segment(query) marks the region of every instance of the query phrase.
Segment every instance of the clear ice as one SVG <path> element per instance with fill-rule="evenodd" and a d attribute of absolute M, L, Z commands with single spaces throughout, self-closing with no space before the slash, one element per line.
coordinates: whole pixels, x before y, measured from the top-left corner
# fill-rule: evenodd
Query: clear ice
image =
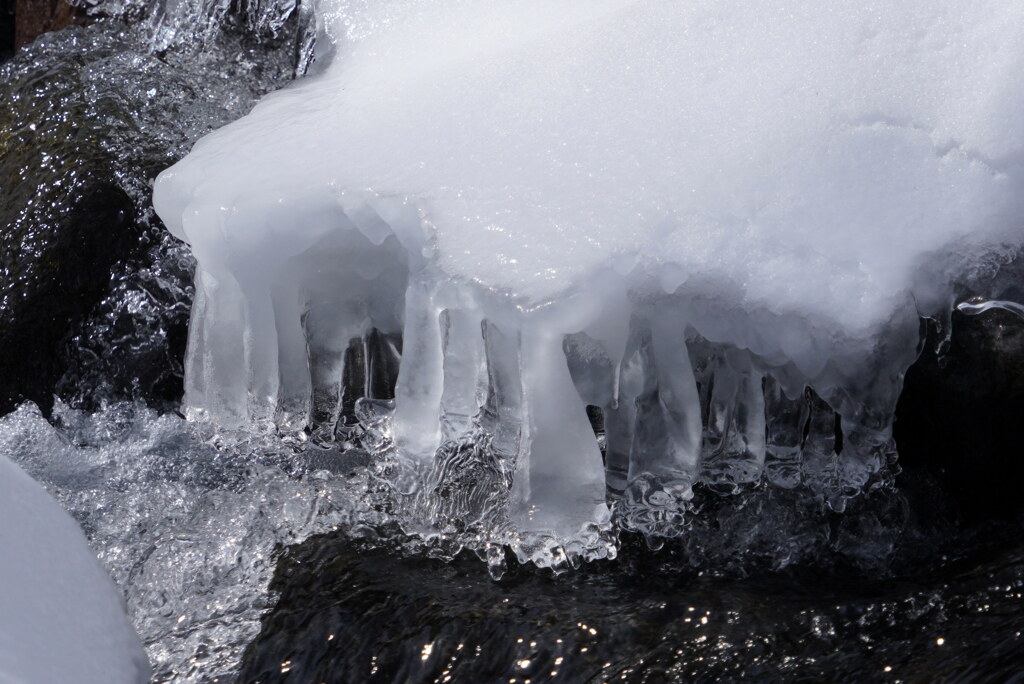
<path fill-rule="evenodd" d="M 839 511 L 851 497 L 885 482 L 895 455 L 891 423 L 904 372 L 919 352 L 921 317 L 946 317 L 954 302 L 953 282 L 983 257 L 996 264 L 1017 254 L 1024 215 L 1024 5 L 1011 1 L 826 4 L 810 1 L 760 4 L 607 0 L 585 3 L 520 0 L 505 3 L 325 0 L 316 4 L 316 63 L 308 76 L 265 98 L 249 115 L 200 140 L 188 156 L 160 176 L 154 189 L 154 207 L 173 233 L 188 243 L 199 264 L 186 363 L 185 414 L 227 430 L 259 428 L 327 443 L 357 444 L 392 460 L 391 484 L 433 512 L 421 531 L 476 530 L 487 548 L 503 543 L 540 564 L 608 555 L 609 502 L 621 525 L 655 537 L 680 534 L 695 484 L 726 494 L 763 481 L 782 488 L 806 486 Z"/>

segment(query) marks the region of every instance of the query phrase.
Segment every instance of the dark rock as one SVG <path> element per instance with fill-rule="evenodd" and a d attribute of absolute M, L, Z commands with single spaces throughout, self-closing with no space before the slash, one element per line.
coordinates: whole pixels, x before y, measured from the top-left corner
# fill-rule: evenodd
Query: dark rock
<path fill-rule="evenodd" d="M 109 125 L 104 119 L 119 116 L 113 103 L 93 107 L 84 92 L 84 85 L 69 61 L 47 64 L 48 69 L 18 74 L 14 67 L 4 73 L 23 77 L 5 79 L 0 88 L 0 232 L 4 238 L 0 244 L 0 354 L 6 360 L 0 372 L 0 410 L 6 411 L 25 398 L 47 406 L 60 373 L 60 345 L 68 330 L 81 322 L 107 289 L 112 267 L 140 244 L 134 203 L 117 181 L 111 151 L 103 144 Z"/>
<path fill-rule="evenodd" d="M 84 23 L 87 18 L 83 8 L 73 6 L 66 0 L 16 0 L 15 7 L 15 30 L 14 45 L 15 49 L 22 47 L 44 33 L 59 30 L 76 23 Z"/>
<path fill-rule="evenodd" d="M 294 71 L 295 49 L 286 41 L 260 43 L 238 34 L 218 33 L 209 42 L 151 55 L 144 29 L 107 18 L 90 27 L 74 27 L 41 36 L 0 68 L 0 356 L 0 412 L 28 399 L 47 409 L 55 392 L 75 405 L 91 408 L 106 400 L 141 398 L 166 409 L 180 401 L 193 263 L 186 249 L 168 235 L 151 208 L 151 182 L 158 172 L 185 154 L 196 139 L 248 111 L 260 96 L 290 80 Z"/>
<path fill-rule="evenodd" d="M 8 411 L 26 398 L 46 407 L 51 403 L 54 385 L 62 373 L 61 344 L 71 327 L 80 324 L 106 290 L 111 270 L 118 261 L 127 257 L 139 243 L 133 203 L 127 195 L 106 178 L 73 186 L 73 194 L 62 198 L 59 211 L 49 215 L 31 214 L 6 226 L 0 254 L 0 313 L 5 323 L 0 330 L 0 354 L 5 360 L 0 370 L 0 411 Z M 40 194 L 41 203 L 49 199 L 45 192 Z"/>
<path fill-rule="evenodd" d="M 4 62 L 13 55 L 15 47 L 15 0 L 0 0 L 0 63 Z"/>
<path fill-rule="evenodd" d="M 503 581 L 491 582 L 480 561 L 464 554 L 449 563 L 388 548 L 385 543 L 334 536 L 318 537 L 288 549 L 278 565 L 274 585 L 281 598 L 245 654 L 238 682 L 543 682 L 890 681 L 1009 681 L 1021 671 L 1023 602 L 1015 598 L 1024 586 L 1024 549 L 1019 540 L 1004 545 L 998 554 L 983 553 L 964 562 L 912 579 L 844 576 L 809 568 L 799 573 L 766 573 L 740 581 L 687 572 L 677 557 L 630 548 L 618 561 L 595 563 L 556 578 L 528 567 L 513 567 Z"/>
<path fill-rule="evenodd" d="M 952 335 L 944 354 L 938 353 L 939 335 L 933 328 L 920 358 L 908 371 L 896 414 L 895 433 L 901 464 L 909 473 L 924 471 L 935 479 L 947 498 L 967 523 L 995 518 L 1014 519 L 1024 507 L 1024 419 L 1024 319 L 1004 310 L 993 309 L 977 315 L 953 314 Z"/>

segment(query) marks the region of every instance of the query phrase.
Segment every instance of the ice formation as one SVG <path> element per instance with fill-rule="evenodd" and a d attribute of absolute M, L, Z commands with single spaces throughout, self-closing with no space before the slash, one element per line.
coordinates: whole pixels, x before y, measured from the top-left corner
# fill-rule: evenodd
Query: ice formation
<path fill-rule="evenodd" d="M 148 682 L 149 665 L 141 644 L 125 614 L 121 596 L 94 556 L 77 524 L 45 491 L 6 456 L 0 455 L 0 581 L 0 682 L 49 682 L 118 683 Z"/>
<path fill-rule="evenodd" d="M 695 482 L 726 492 L 764 477 L 778 486 L 808 485 L 836 507 L 878 481 L 894 454 L 890 427 L 903 372 L 917 354 L 920 316 L 944 315 L 953 303 L 951 282 L 984 255 L 995 263 L 1015 253 L 1022 234 L 1024 154 L 1024 6 L 1011 1 L 878 3 L 725 3 L 606 0 L 584 3 L 519 0 L 501 3 L 320 1 L 316 73 L 265 99 L 249 115 L 201 140 L 184 160 L 162 174 L 153 190 L 156 209 L 173 233 L 189 243 L 199 263 L 187 361 L 185 411 L 228 428 L 256 424 L 344 439 L 357 425 L 374 444 L 433 469 L 439 491 L 459 481 L 459 468 L 483 458 L 507 492 L 511 527 L 564 540 L 604 522 L 610 493 L 625 524 L 652 534 L 674 534 Z"/>

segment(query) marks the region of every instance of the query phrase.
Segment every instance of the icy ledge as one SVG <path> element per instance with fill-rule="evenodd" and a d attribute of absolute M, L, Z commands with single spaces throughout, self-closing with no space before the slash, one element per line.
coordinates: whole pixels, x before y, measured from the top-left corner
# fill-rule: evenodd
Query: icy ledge
<path fill-rule="evenodd" d="M 536 533 L 560 543 L 603 533 L 611 495 L 623 524 L 653 535 L 678 533 L 695 482 L 725 491 L 764 479 L 783 487 L 807 485 L 840 510 L 850 496 L 884 481 L 893 456 L 892 416 L 903 373 L 918 352 L 920 316 L 946 316 L 953 302 L 950 280 L 1010 257 L 1020 246 L 1024 213 L 1024 6 L 1014 1 L 892 3 L 839 8 L 815 2 L 768 4 L 627 2 L 395 2 L 368 7 L 343 1 L 319 3 L 318 73 L 264 99 L 251 114 L 200 141 L 188 157 L 161 175 L 153 192 L 156 209 L 174 234 L 188 242 L 199 261 L 187 363 L 186 412 L 230 429 L 258 424 L 294 432 L 308 427 L 321 440 L 362 435 L 363 443 L 421 471 L 408 488 L 434 495 L 433 511 L 462 526 L 500 507 L 509 540 Z"/>

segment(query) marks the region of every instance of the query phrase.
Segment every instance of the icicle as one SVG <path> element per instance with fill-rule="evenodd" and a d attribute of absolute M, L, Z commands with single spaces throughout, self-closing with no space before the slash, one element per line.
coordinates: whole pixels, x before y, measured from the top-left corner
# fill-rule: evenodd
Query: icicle
<path fill-rule="evenodd" d="M 606 405 L 603 410 L 606 450 L 605 459 L 606 484 L 609 495 L 618 496 L 623 494 L 627 486 L 629 478 L 630 458 L 634 437 L 633 433 L 636 422 L 636 405 L 634 401 L 621 401 L 613 405 Z"/>
<path fill-rule="evenodd" d="M 312 345 L 308 314 L 304 319 L 304 333 L 307 341 L 310 341 L 309 358 L 310 373 L 312 388 L 311 395 L 311 422 L 314 428 L 314 436 L 323 441 L 332 441 L 343 411 L 344 378 L 348 348 L 347 343 L 353 335 L 343 333 L 339 334 L 327 344 Z M 349 406 L 350 414 L 353 407 Z"/>
<path fill-rule="evenodd" d="M 845 506 L 834 495 L 837 476 L 838 458 L 836 451 L 836 436 L 837 416 L 834 410 L 812 390 L 808 388 L 807 393 L 809 408 L 808 426 L 802 454 L 802 472 L 804 483 L 814 490 L 831 497 L 830 502 L 833 506 Z"/>
<path fill-rule="evenodd" d="M 367 395 L 366 362 L 365 344 L 363 336 L 352 337 L 343 355 L 344 362 L 341 383 L 340 408 L 337 425 L 336 433 L 339 438 L 346 439 L 348 435 L 358 424 L 356 409 L 357 402 Z"/>
<path fill-rule="evenodd" d="M 537 325 L 527 325 L 522 338 L 522 379 L 525 402 L 526 430 L 516 465 L 514 492 L 518 509 L 515 518 L 520 530 L 552 533 L 559 537 L 574 534 L 584 525 L 604 517 L 604 476 L 600 453 L 583 404 L 573 384 L 564 355 L 562 335 Z"/>
<path fill-rule="evenodd" d="M 786 393 L 782 384 L 770 374 L 765 380 L 766 456 L 765 475 L 770 483 L 788 489 L 795 487 L 800 483 L 801 449 L 804 437 L 804 432 L 809 416 L 809 406 L 808 399 L 802 391 L 796 398 L 790 398 Z"/>
<path fill-rule="evenodd" d="M 735 374 L 719 355 L 715 355 L 709 366 L 709 375 L 707 379 L 708 411 L 704 434 L 701 473 L 702 480 L 714 488 L 728 492 L 735 491 L 736 482 L 733 476 L 729 450 L 733 426 L 733 411 L 736 403 L 739 383 Z"/>
<path fill-rule="evenodd" d="M 387 334 L 374 327 L 363 338 L 363 357 L 365 365 L 364 372 L 365 384 L 362 395 L 375 400 L 390 401 L 396 398 L 396 382 L 400 372 L 402 353 L 400 349 L 402 340 L 400 336 Z"/>
<path fill-rule="evenodd" d="M 734 465 L 735 481 L 739 483 L 754 483 L 760 478 L 764 466 L 765 456 L 765 414 L 763 380 L 764 376 L 753 364 L 748 352 L 737 349 L 731 349 L 726 352 L 726 360 L 737 375 L 738 381 L 735 406 L 732 415 L 733 422 L 732 435 L 733 439 L 730 448 Z"/>
<path fill-rule="evenodd" d="M 628 478 L 629 482 L 648 475 L 649 467 L 656 467 L 656 462 L 669 452 L 668 432 L 659 394 L 658 375 L 651 347 L 651 335 L 649 322 L 639 315 L 634 315 L 630 325 L 632 333 L 622 365 L 619 400 L 635 403 L 636 411 L 631 448 Z"/>
<path fill-rule="evenodd" d="M 474 314 L 459 310 L 446 309 L 441 313 L 442 344 L 444 357 L 443 368 L 444 376 L 440 420 L 443 441 L 451 440 L 470 432 L 481 408 L 484 398 L 480 396 L 481 374 L 485 373 L 483 338 L 480 318 Z"/>
<path fill-rule="evenodd" d="M 481 426 L 491 437 L 491 447 L 501 457 L 512 463 L 521 449 L 522 428 L 523 390 L 520 353 L 521 341 L 518 331 L 508 335 L 495 324 L 485 320 L 481 325 L 485 348 L 488 389 L 487 396 L 481 415 Z"/>
<path fill-rule="evenodd" d="M 625 527 L 641 531 L 648 535 L 675 536 L 681 533 L 686 502 L 691 498 L 700 450 L 700 408 L 695 379 L 687 353 L 681 325 L 651 324 L 645 317 L 635 316 L 631 322 L 632 332 L 623 363 L 621 392 L 627 392 L 636 407 L 626 492 L 620 511 L 620 520 Z"/>
<path fill-rule="evenodd" d="M 248 399 L 249 371 L 245 346 L 246 314 L 241 290 L 234 278 L 225 274 L 219 279 L 202 269 L 197 269 L 196 303 L 191 317 L 192 327 L 186 358 L 186 384 L 183 411 L 191 418 L 205 417 L 227 428 L 237 428 L 249 424 Z"/>
<path fill-rule="evenodd" d="M 696 477 L 701 448 L 702 433 L 701 410 L 696 380 L 685 340 L 685 324 L 681 321 L 658 316 L 652 326 L 652 349 L 658 375 L 660 401 L 663 407 L 669 440 L 669 448 L 656 467 L 653 463 L 647 467 L 664 479 L 681 483 L 692 483 Z"/>
<path fill-rule="evenodd" d="M 866 489 L 880 471 L 894 459 L 896 451 L 891 428 L 874 429 L 844 418 L 841 423 L 843 438 L 843 448 L 840 460 L 839 483 L 842 494 L 848 498 L 856 496 Z"/>
<path fill-rule="evenodd" d="M 297 284 L 290 278 L 276 287 L 272 295 L 278 347 L 278 366 L 279 378 L 275 422 L 279 430 L 294 432 L 302 429 L 310 423 L 312 392 L 309 352 L 302 320 L 305 309 L 305 301 L 301 297 Z"/>
<path fill-rule="evenodd" d="M 618 395 L 619 365 L 613 362 L 604 344 L 584 333 L 565 336 L 563 346 L 571 376 L 582 401 L 599 411 L 604 443 L 605 478 L 608 495 L 619 497 L 625 490 L 629 474 L 629 463 L 635 419 L 635 402 L 631 399 L 619 402 Z"/>
<path fill-rule="evenodd" d="M 440 311 L 434 302 L 432 285 L 422 274 L 410 280 L 406 296 L 403 342 L 403 361 L 395 390 L 396 407 L 394 420 L 396 445 L 408 456 L 423 459 L 432 458 L 440 442 L 439 416 L 441 395 L 443 388 L 443 359 L 439 321 Z"/>
<path fill-rule="evenodd" d="M 258 425 L 272 426 L 275 415 L 279 390 L 280 375 L 278 361 L 279 355 L 278 340 L 273 305 L 269 288 L 257 287 L 252 283 L 242 282 L 242 287 L 245 292 L 247 329 L 245 334 L 246 350 L 250 376 L 249 383 L 248 412 L 250 419 Z"/>

